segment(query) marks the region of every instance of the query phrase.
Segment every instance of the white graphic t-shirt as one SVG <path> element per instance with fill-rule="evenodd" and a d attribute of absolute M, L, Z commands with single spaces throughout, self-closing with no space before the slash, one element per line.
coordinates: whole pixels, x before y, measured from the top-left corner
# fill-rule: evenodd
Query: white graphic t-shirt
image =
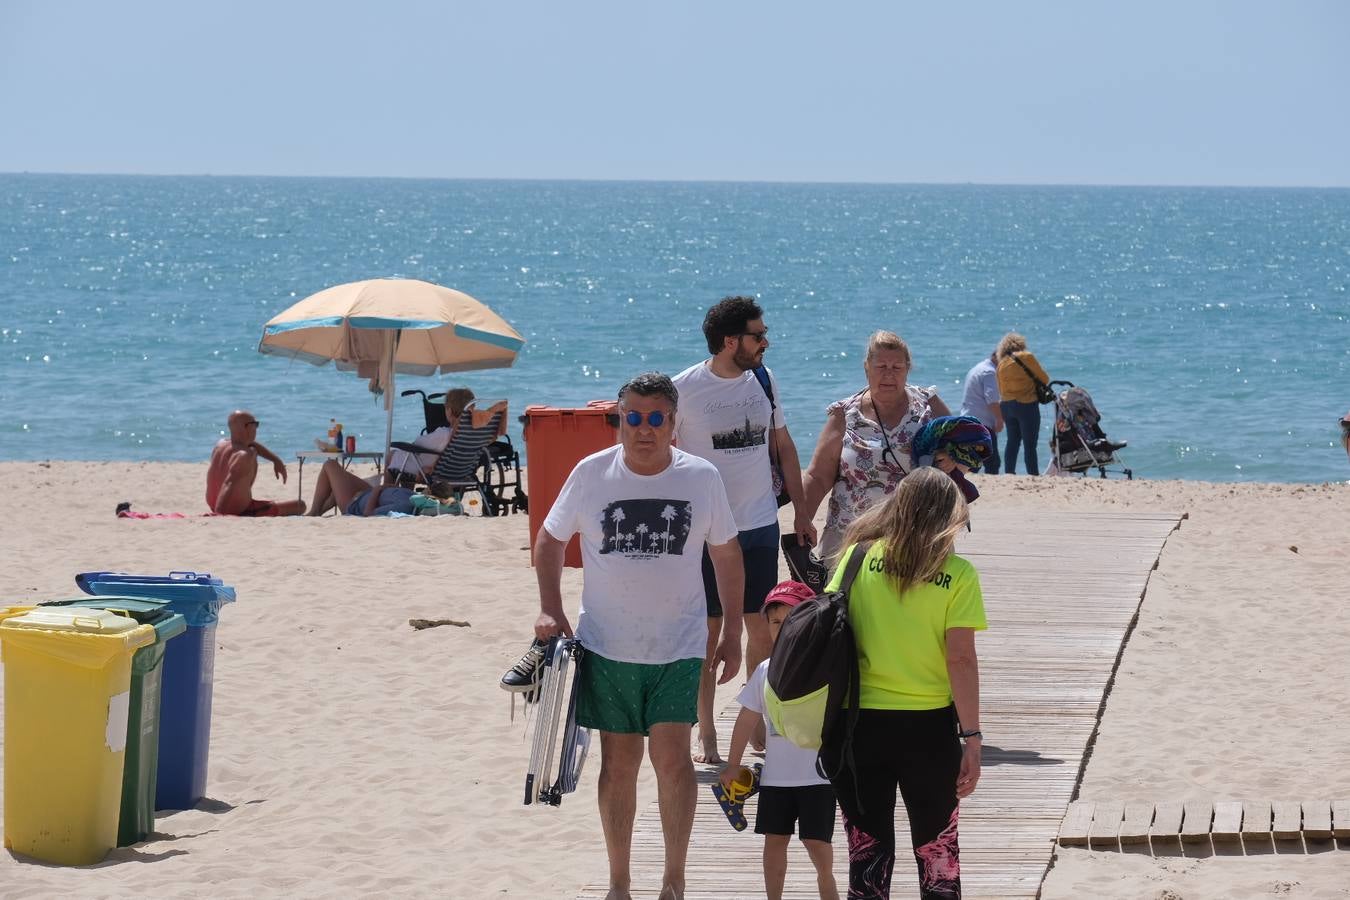
<path fill-rule="evenodd" d="M 648 476 L 633 473 L 624 463 L 622 446 L 615 446 L 586 457 L 572 471 L 542 525 L 556 540 L 565 541 L 580 533 L 584 572 L 582 597 L 576 637 L 586 649 L 614 661 L 660 665 L 706 655 L 707 615 L 701 569 L 703 544 L 723 545 L 737 536 L 737 530 L 718 471 L 706 461 L 672 447 L 672 464 L 659 474 Z"/>
<path fill-rule="evenodd" d="M 759 664 L 738 696 L 736 701 L 744 708 L 760 714 L 766 726 L 767 737 L 764 767 L 761 776 L 761 784 L 765 786 L 792 787 L 827 784 L 828 780 L 820 776 L 816 768 L 817 751 L 799 747 L 777 733 L 765 712 L 765 703 L 764 699 L 769 659 Z"/>
<path fill-rule="evenodd" d="M 675 439 L 680 448 L 712 462 L 720 471 L 739 531 L 744 531 L 771 525 L 777 521 L 777 503 L 774 495 L 769 461 L 768 438 L 771 404 L 754 372 L 749 370 L 736 378 L 723 378 L 713 373 L 707 360 L 683 371 L 672 380 L 679 392 Z M 777 384 L 770 371 L 769 376 L 775 399 L 772 417 L 772 428 L 785 428 Z"/>

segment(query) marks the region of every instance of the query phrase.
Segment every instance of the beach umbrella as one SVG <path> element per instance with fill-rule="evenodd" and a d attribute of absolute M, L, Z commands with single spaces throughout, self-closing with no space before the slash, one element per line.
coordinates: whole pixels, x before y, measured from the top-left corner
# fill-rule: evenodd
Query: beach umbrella
<path fill-rule="evenodd" d="M 258 349 L 260 353 L 296 359 L 321 366 L 331 362 L 339 369 L 370 379 L 371 390 L 382 394 L 387 415 L 386 448 L 391 443 L 396 374 L 426 375 L 512 366 L 525 340 L 488 306 L 462 292 L 420 280 L 391 278 L 353 282 L 328 288 L 303 299 L 266 323 Z"/>

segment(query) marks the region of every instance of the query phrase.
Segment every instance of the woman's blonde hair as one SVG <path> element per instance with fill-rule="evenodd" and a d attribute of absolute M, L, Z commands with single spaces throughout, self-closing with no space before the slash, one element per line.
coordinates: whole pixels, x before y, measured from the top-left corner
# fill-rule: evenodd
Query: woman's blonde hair
<path fill-rule="evenodd" d="M 475 399 L 474 393 L 466 387 L 448 389 L 445 395 L 444 402 L 448 423 L 453 427 L 469 404 Z"/>
<path fill-rule="evenodd" d="M 866 353 L 865 362 L 870 362 L 878 351 L 896 351 L 902 353 L 907 363 L 912 363 L 911 353 L 905 341 L 896 334 L 885 330 L 878 330 L 871 335 L 869 339 Z"/>
<path fill-rule="evenodd" d="M 1014 353 L 1027 350 L 1027 342 L 1024 336 L 1019 333 L 1014 332 L 1010 332 L 1003 337 L 1000 341 L 997 348 L 996 353 L 998 361 Z"/>
<path fill-rule="evenodd" d="M 940 573 L 954 550 L 956 536 L 968 520 L 968 506 L 955 482 L 945 473 L 935 467 L 920 467 L 906 476 L 895 491 L 881 504 L 872 508 L 849 527 L 844 542 L 845 547 L 865 541 L 884 541 L 883 567 L 886 573 L 893 577 L 900 594 Z"/>

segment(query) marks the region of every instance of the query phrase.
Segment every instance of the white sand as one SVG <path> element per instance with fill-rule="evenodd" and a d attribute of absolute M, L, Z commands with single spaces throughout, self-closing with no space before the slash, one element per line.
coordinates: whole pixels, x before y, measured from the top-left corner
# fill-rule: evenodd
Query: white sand
<path fill-rule="evenodd" d="M 186 568 L 209 571 L 237 586 L 240 600 L 223 611 L 218 638 L 213 746 L 206 808 L 159 817 L 156 840 L 113 853 L 102 866 L 78 870 L 41 866 L 0 854 L 0 896 L 169 894 L 176 896 L 568 896 L 606 871 L 594 804 L 595 764 L 559 810 L 521 807 L 527 745 L 496 679 L 524 648 L 537 606 L 525 518 L 117 521 L 113 505 L 127 498 L 140 510 L 201 510 L 203 464 L 2 463 L 0 489 L 9 501 L 0 528 L 0 606 L 75 595 L 72 575 L 92 568 L 155 572 Z M 1236 486 L 1167 482 L 1111 482 L 983 478 L 980 506 L 1039 510 L 1134 506 L 1188 510 L 1190 518 L 1168 543 L 1125 656 L 1083 784 L 1084 798 L 1160 800 L 1182 798 L 1328 799 L 1350 796 L 1347 625 L 1341 610 L 1345 589 L 1350 487 Z M 1044 887 L 1046 897 L 1350 897 L 1350 858 L 1344 852 L 1193 860 L 1062 851 Z M 472 626 L 415 631 L 406 624 L 413 617 L 464 619 Z M 644 773 L 639 800 L 644 807 L 655 795 L 650 773 Z M 569 570 L 564 587 L 575 597 L 580 574 Z M 258 484 L 262 496 L 273 486 L 266 472 Z"/>

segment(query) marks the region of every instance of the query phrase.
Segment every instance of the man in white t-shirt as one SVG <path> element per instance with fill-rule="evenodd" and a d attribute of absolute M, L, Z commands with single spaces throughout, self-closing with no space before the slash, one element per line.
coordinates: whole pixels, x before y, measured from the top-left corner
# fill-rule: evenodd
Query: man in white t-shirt
<path fill-rule="evenodd" d="M 576 637 L 586 650 L 580 665 L 576 713 L 577 725 L 600 731 L 599 805 L 609 860 L 611 899 L 630 897 L 630 855 L 638 773 L 646 747 L 657 776 L 660 813 L 666 842 L 662 900 L 683 897 L 685 862 L 696 802 L 697 786 L 689 751 L 692 724 L 697 718 L 698 686 L 705 659 L 706 611 L 701 559 L 706 544 L 722 595 L 735 599 L 736 616 L 727 612 L 724 638 L 708 660 L 709 667 L 723 666 L 719 683 L 729 682 L 740 669 L 742 569 L 736 524 L 718 471 L 707 461 L 672 447 L 679 394 L 667 376 L 651 372 L 634 378 L 619 391 L 620 445 L 585 457 L 572 471 L 539 531 L 533 550 L 542 608 L 535 625 L 536 639 L 547 640 L 558 633 L 573 634 L 562 604 L 561 581 L 566 542 L 579 533 L 583 560 L 583 589 Z"/>
<path fill-rule="evenodd" d="M 794 530 L 803 543 L 815 544 L 816 533 L 809 514 L 805 514 L 799 458 L 783 417 L 776 381 L 762 361 L 769 344 L 761 307 L 751 297 L 735 296 L 725 298 L 708 310 L 702 327 L 711 357 L 681 372 L 673 380 L 681 396 L 682 408 L 675 436 L 678 447 L 712 462 L 721 474 L 736 521 L 744 564 L 744 621 L 747 634 L 746 660 L 748 673 L 769 655 L 770 641 L 767 625 L 758 613 L 768 592 L 778 580 L 779 539 L 777 494 L 771 463 L 771 444 L 781 468 L 783 488 L 794 505 Z M 721 763 L 714 720 L 714 684 L 706 672 L 699 688 L 699 762 Z M 718 644 L 726 604 L 721 601 L 710 560 L 705 557 L 703 570 L 707 605 L 707 652 L 710 656 Z"/>

